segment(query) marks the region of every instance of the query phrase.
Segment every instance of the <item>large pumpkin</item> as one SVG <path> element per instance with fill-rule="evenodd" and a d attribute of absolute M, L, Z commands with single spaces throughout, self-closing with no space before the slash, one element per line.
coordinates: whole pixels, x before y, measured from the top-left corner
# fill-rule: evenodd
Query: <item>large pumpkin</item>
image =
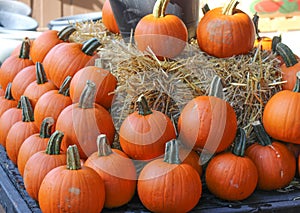
<path fill-rule="evenodd" d="M 109 0 L 105 0 L 105 1 L 102 8 L 102 21 L 105 27 L 111 32 L 116 33 L 120 33 L 120 31 L 115 18 L 111 7 L 110 2 Z"/>
<path fill-rule="evenodd" d="M 105 199 L 105 190 L 103 181 L 96 171 L 86 166 L 81 166 L 81 163 L 76 145 L 68 147 L 67 154 L 67 166 L 60 166 L 53 169 L 45 176 L 40 186 L 38 197 L 38 202 L 43 213 L 68 212 L 79 212 L 98 213 L 102 211 Z"/>
<path fill-rule="evenodd" d="M 179 153 L 177 141 L 176 140 L 172 140 L 166 144 L 166 149 L 164 158 L 160 158 L 150 162 L 142 169 L 138 178 L 138 182 L 137 189 L 139 197 L 144 206 L 152 212 L 188 212 L 194 208 L 198 203 L 202 194 L 202 185 L 200 177 L 196 170 L 191 166 L 180 161 L 178 153 Z"/>
<path fill-rule="evenodd" d="M 153 9 L 153 13 L 145 16 L 137 23 L 134 34 L 134 38 L 136 43 L 139 50 L 144 51 L 150 48 L 153 52 L 159 59 L 168 58 L 173 58 L 180 54 L 185 47 L 188 39 L 188 32 L 186 27 L 184 23 L 181 19 L 174 15 L 170 14 L 165 14 L 166 8 L 170 0 L 157 0 L 155 4 Z"/>
<path fill-rule="evenodd" d="M 136 183 L 137 176 L 135 166 L 132 161 L 125 153 L 120 150 L 116 149 L 112 149 L 106 140 L 106 136 L 102 134 L 98 136 L 97 141 L 98 151 L 90 155 L 86 161 L 85 161 L 84 165 L 89 167 L 95 170 L 101 177 L 104 181 L 105 187 L 105 201 L 104 206 L 107 208 L 114 208 L 119 207 L 129 202 L 132 198 L 135 193 L 136 187 Z"/>
<path fill-rule="evenodd" d="M 156 110 L 151 110 L 148 105 L 147 101 L 144 95 L 141 95 L 136 102 L 139 110 L 128 115 L 121 125 L 119 135 L 120 144 L 123 151 L 130 157 L 137 160 L 150 160 L 160 156 L 164 154 L 165 144 L 172 139 L 176 138 L 175 130 L 173 124 L 171 120 L 168 116 L 161 112 Z"/>
<path fill-rule="evenodd" d="M 200 49 L 209 54 L 216 57 L 223 58 L 241 54 L 246 54 L 252 50 L 254 45 L 255 37 L 255 30 L 254 25 L 251 19 L 247 14 L 240 10 L 236 8 L 238 2 L 235 0 L 230 0 L 223 8 L 221 7 L 215 8 L 206 12 L 198 24 L 197 31 L 197 39 Z"/>
<path fill-rule="evenodd" d="M 188 102 L 181 112 L 178 122 L 179 137 L 184 145 L 190 148 L 201 151 L 202 150 L 212 153 L 224 151 L 226 149 L 231 145 L 235 138 L 237 127 L 237 122 L 236 113 L 229 103 L 222 99 L 223 92 L 220 78 L 216 75 L 211 84 L 211 89 L 208 96 L 199 96 Z M 217 92 L 221 90 L 221 94 Z"/>

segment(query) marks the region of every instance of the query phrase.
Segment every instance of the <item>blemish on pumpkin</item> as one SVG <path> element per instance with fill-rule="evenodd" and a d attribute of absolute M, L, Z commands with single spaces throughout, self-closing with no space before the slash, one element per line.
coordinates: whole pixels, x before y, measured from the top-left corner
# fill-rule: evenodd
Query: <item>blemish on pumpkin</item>
<path fill-rule="evenodd" d="M 232 43 L 232 33 L 229 27 L 227 26 L 231 25 L 225 20 L 215 19 L 217 20 L 212 21 L 207 24 L 207 28 L 206 29 L 208 33 L 209 31 L 209 37 L 210 41 L 218 44 L 222 44 L 231 45 Z"/>
<path fill-rule="evenodd" d="M 74 194 L 79 195 L 81 191 L 79 188 L 75 188 L 73 187 L 69 189 L 69 192 Z"/>
<path fill-rule="evenodd" d="M 232 178 L 230 181 L 230 185 L 236 188 L 239 188 L 239 186 L 236 182 L 234 185 Z"/>

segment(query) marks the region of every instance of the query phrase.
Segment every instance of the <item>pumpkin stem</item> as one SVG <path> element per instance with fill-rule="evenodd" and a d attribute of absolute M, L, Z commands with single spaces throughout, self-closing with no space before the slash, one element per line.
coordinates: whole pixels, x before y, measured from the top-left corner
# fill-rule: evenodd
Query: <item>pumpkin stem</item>
<path fill-rule="evenodd" d="M 42 63 L 38 62 L 36 62 L 36 78 L 37 78 L 36 80 L 37 84 L 46 84 L 44 83 L 48 82 L 48 80 L 43 66 Z"/>
<path fill-rule="evenodd" d="M 40 132 L 39 136 L 41 137 L 39 138 L 50 138 L 52 131 L 52 127 L 54 123 L 54 119 L 51 117 L 46 117 L 43 121 L 41 125 Z"/>
<path fill-rule="evenodd" d="M 230 0 L 230 2 L 229 0 L 227 4 L 225 4 L 224 8 L 223 6 L 222 14 L 225 15 L 233 15 L 234 13 L 235 8 L 236 10 L 236 6 L 240 3 L 236 0 Z"/>
<path fill-rule="evenodd" d="M 79 107 L 85 109 L 93 108 L 94 106 L 94 102 L 96 90 L 96 84 L 93 82 L 89 80 L 87 80 L 86 85 L 84 89 L 81 94 L 79 101 Z"/>
<path fill-rule="evenodd" d="M 222 79 L 217 75 L 215 75 L 210 85 L 210 88 L 208 96 L 212 96 L 217 97 L 221 99 L 224 99 L 224 94 L 223 90 Z"/>
<path fill-rule="evenodd" d="M 147 101 L 144 95 L 143 94 L 139 96 L 136 102 L 138 110 L 139 115 L 141 115 L 145 116 L 153 113 L 149 106 Z"/>
<path fill-rule="evenodd" d="M 61 150 L 61 143 L 64 136 L 64 133 L 61 131 L 57 130 L 50 136 L 45 153 L 51 155 L 59 155 Z"/>
<path fill-rule="evenodd" d="M 286 45 L 280 42 L 276 45 L 276 52 L 282 57 L 284 62 L 286 66 L 286 67 L 290 67 L 293 66 L 298 63 L 297 59 L 291 49 Z"/>
<path fill-rule="evenodd" d="M 9 82 L 5 91 L 4 98 L 8 100 L 15 100 L 12 95 L 11 90 L 12 84 L 10 81 L 10 84 Z"/>
<path fill-rule="evenodd" d="M 69 89 L 72 76 L 71 78 L 71 76 L 67 76 L 64 80 L 61 86 L 60 87 L 59 91 L 58 92 L 58 93 L 63 95 L 65 96 L 69 96 Z"/>
<path fill-rule="evenodd" d="M 153 11 L 153 16 L 156 18 L 164 17 L 165 16 L 165 12 L 168 4 L 170 0 L 157 0 L 154 6 Z"/>
<path fill-rule="evenodd" d="M 207 3 L 202 7 L 202 11 L 204 15 L 208 12 L 210 11 L 210 9 Z"/>
<path fill-rule="evenodd" d="M 253 17 L 252 19 L 253 25 L 254 23 L 255 30 L 257 37 L 258 40 L 262 39 L 261 38 L 259 35 L 259 30 L 258 26 L 259 16 L 257 14 L 257 12 L 256 12 Z"/>
<path fill-rule="evenodd" d="M 164 163 L 165 162 L 172 164 L 181 164 L 181 161 L 179 157 L 179 148 L 178 141 L 176 139 L 172 139 L 172 140 L 166 143 L 164 159 Z"/>
<path fill-rule="evenodd" d="M 237 156 L 243 157 L 245 152 L 246 142 L 246 134 L 244 129 L 239 127 L 237 130 L 237 131 L 232 152 L 234 154 Z"/>
<path fill-rule="evenodd" d="M 70 36 L 71 36 L 72 33 L 76 31 L 76 29 L 73 25 L 69 25 L 67 26 L 60 31 L 59 31 L 57 35 L 59 39 L 64 41 L 64 42 L 68 41 Z"/>
<path fill-rule="evenodd" d="M 274 36 L 272 39 L 272 45 L 271 49 L 272 47 L 272 52 L 275 53 L 276 53 L 276 48 L 277 44 L 281 42 L 282 40 L 281 34 L 280 36 Z"/>
<path fill-rule="evenodd" d="M 103 156 L 107 156 L 113 153 L 112 152 L 110 145 L 107 142 L 107 138 L 105 134 L 100 134 L 97 138 L 98 155 L 99 157 Z"/>
<path fill-rule="evenodd" d="M 21 100 L 19 100 L 17 105 L 17 109 L 21 109 Z"/>
<path fill-rule="evenodd" d="M 25 37 L 21 45 L 20 51 L 19 58 L 25 59 L 29 59 L 30 57 L 30 45 L 31 47 L 30 39 L 27 37 Z"/>
<path fill-rule="evenodd" d="M 21 101 L 22 113 L 22 121 L 25 122 L 33 122 L 34 120 L 34 115 L 33 111 L 32 106 L 29 99 L 28 98 L 28 97 L 22 95 L 20 101 Z"/>
<path fill-rule="evenodd" d="M 295 85 L 293 89 L 293 92 L 298 92 L 299 94 L 300 90 L 300 72 L 297 72 L 296 75 L 296 81 Z"/>
<path fill-rule="evenodd" d="M 83 51 L 86 55 L 93 56 L 93 55 L 96 50 L 101 44 L 97 38 L 93 38 L 85 42 L 84 43 L 82 47 L 82 53 Z"/>
<path fill-rule="evenodd" d="M 81 165 L 79 152 L 77 147 L 74 143 L 74 145 L 70 145 L 67 149 L 67 169 L 70 170 L 77 170 L 81 169 Z"/>
<path fill-rule="evenodd" d="M 258 143 L 263 146 L 271 145 L 272 143 L 272 141 L 268 134 L 266 132 L 263 126 L 260 121 L 255 121 L 252 123 L 253 129 L 254 131 L 258 140 Z"/>

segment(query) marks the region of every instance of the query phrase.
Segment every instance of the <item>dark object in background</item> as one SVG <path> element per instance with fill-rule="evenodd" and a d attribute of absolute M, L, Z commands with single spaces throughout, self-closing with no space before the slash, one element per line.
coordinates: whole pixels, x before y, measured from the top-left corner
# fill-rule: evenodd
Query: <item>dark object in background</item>
<path fill-rule="evenodd" d="M 156 0 L 109 0 L 116 20 L 122 36 L 126 40 L 130 35 L 132 30 L 134 31 L 135 28 L 140 19 L 146 15 L 151 14 Z M 172 14 L 177 16 L 182 19 L 188 28 L 189 38 L 191 38 L 195 36 L 199 15 L 199 0 L 171 0 L 167 7 L 166 14 Z"/>

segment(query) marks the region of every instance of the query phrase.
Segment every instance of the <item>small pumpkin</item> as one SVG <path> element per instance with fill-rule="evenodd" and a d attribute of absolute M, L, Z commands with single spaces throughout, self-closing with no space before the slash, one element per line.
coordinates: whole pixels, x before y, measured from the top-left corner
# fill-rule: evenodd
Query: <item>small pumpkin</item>
<path fill-rule="evenodd" d="M 105 1 L 102 8 L 102 21 L 104 25 L 110 32 L 115 33 L 120 33 L 120 31 L 115 18 L 111 7 L 110 2 L 109 0 L 105 0 Z"/>
<path fill-rule="evenodd" d="M 293 91 L 289 90 L 282 90 L 273 95 L 267 102 L 263 111 L 262 122 L 266 132 L 271 137 L 277 140 L 284 141 L 284 142 L 300 144 L 300 131 L 299 133 L 300 125 L 298 119 L 300 115 L 300 108 L 298 107 L 300 100 L 300 72 L 296 72 L 297 79 Z"/>
<path fill-rule="evenodd" d="M 255 164 L 258 171 L 258 183 L 257 188 L 263 190 L 274 190 L 282 188 L 287 186 L 293 179 L 295 175 L 296 169 L 296 161 L 294 156 L 292 152 L 287 148 L 285 144 L 276 141 L 272 141 L 265 131 L 262 125 L 259 121 L 255 121 L 252 125 L 256 135 L 258 141 L 249 146 L 246 150 L 245 155 L 249 157 Z"/>
<path fill-rule="evenodd" d="M 26 138 L 20 147 L 18 154 L 17 162 L 17 166 L 20 173 L 22 177 L 24 173 L 24 168 L 29 158 L 34 154 L 39 151 L 45 150 L 47 146 L 49 139 L 51 135 L 52 129 L 54 123 L 54 119 L 50 117 L 46 118 L 45 118 L 41 126 L 40 131 L 39 133 L 32 134 L 32 135 Z"/>
<path fill-rule="evenodd" d="M 30 55 L 31 58 L 34 63 L 40 62 L 42 63 L 45 57 L 50 50 L 55 46 L 60 43 L 69 41 L 69 38 L 76 30 L 75 26 L 69 25 L 60 30 L 61 31 L 53 30 L 47 30 L 41 33 L 34 41 L 31 46 Z"/>
<path fill-rule="evenodd" d="M 164 154 L 165 144 L 172 139 L 176 138 L 175 128 L 171 120 L 168 116 L 161 112 L 156 110 L 151 110 L 144 95 L 142 93 L 139 97 L 136 103 L 138 110 L 128 115 L 122 123 L 120 129 L 119 133 L 119 137 L 120 145 L 123 151 L 130 157 L 137 160 L 150 160 L 163 155 Z"/>
<path fill-rule="evenodd" d="M 225 200 L 234 201 L 238 201 L 243 200 L 249 197 L 254 191 L 257 185 L 258 179 L 258 172 L 256 166 L 252 160 L 248 157 L 244 155 L 246 143 L 246 133 L 242 128 L 238 128 L 236 137 L 232 151 L 229 151 L 215 155 L 209 162 L 206 169 L 205 176 L 206 183 L 209 191 L 217 197 Z"/>
<path fill-rule="evenodd" d="M 254 24 L 256 34 L 256 38 L 254 42 L 254 47 L 256 48 L 260 48 L 261 51 L 265 50 L 268 51 L 272 51 L 273 45 L 273 39 L 267 36 L 262 36 L 262 38 L 259 34 L 259 30 L 258 26 L 259 16 L 255 13 L 252 19 L 252 20 Z"/>
<path fill-rule="evenodd" d="M 140 19 L 136 26 L 134 34 L 134 39 L 136 43 L 139 50 L 144 51 L 150 48 L 153 53 L 161 60 L 165 58 L 173 58 L 177 56 L 182 52 L 186 45 L 188 38 L 188 33 L 187 28 L 183 21 L 178 17 L 174 15 L 170 14 L 166 14 L 166 9 L 168 4 L 170 0 L 156 0 L 156 2 L 153 9 L 153 13 L 147 15 Z"/>
<path fill-rule="evenodd" d="M 11 84 L 10 82 L 7 86 L 5 93 L 5 95 L 4 96 L 0 96 L 0 116 L 7 110 L 10 108 L 16 107 L 18 103 L 12 96 L 11 91 L 12 82 Z"/>
<path fill-rule="evenodd" d="M 22 117 L 22 121 L 19 121 L 13 124 L 9 131 L 7 135 L 6 142 L 6 148 L 7 154 L 11 161 L 15 164 L 17 164 L 17 161 L 19 150 L 21 146 L 25 139 L 29 137 L 31 135 L 39 132 L 39 128 L 34 124 L 33 110 L 29 100 L 26 96 L 21 96 Z"/>
<path fill-rule="evenodd" d="M 198 172 L 191 166 L 180 161 L 179 156 L 178 144 L 177 140 L 174 139 L 166 143 L 166 149 L 164 157 L 151 161 L 142 169 L 138 178 L 137 192 L 142 203 L 146 208 L 152 212 L 188 212 L 194 208 L 198 203 L 202 194 L 202 183 Z"/>
<path fill-rule="evenodd" d="M 231 105 L 223 99 L 223 90 L 221 78 L 217 76 L 215 76 L 211 83 L 211 87 L 208 96 L 198 96 L 187 103 L 182 110 L 178 122 L 179 137 L 183 144 L 192 149 L 202 151 L 207 151 L 211 153 L 218 153 L 227 149 L 233 142 L 236 134 L 237 126 L 237 117 L 235 112 Z"/>
<path fill-rule="evenodd" d="M 236 8 L 238 1 L 234 0 L 230 0 L 222 7 L 215 8 L 205 13 L 198 24 L 196 33 L 197 35 L 197 41 L 200 49 L 208 54 L 219 58 L 223 58 L 230 57 L 236 55 L 242 54 L 246 54 L 252 50 L 254 45 L 255 37 L 255 30 L 254 25 L 251 19 L 247 14 L 240 10 Z"/>
<path fill-rule="evenodd" d="M 45 176 L 40 186 L 38 197 L 38 201 L 42 212 L 81 212 L 98 213 L 102 211 L 105 199 L 105 189 L 103 181 L 96 171 L 86 166 L 81 166 L 78 150 L 75 144 L 67 148 L 67 166 L 60 166 L 53 169 Z"/>
<path fill-rule="evenodd" d="M 97 48 L 101 45 L 97 38 L 93 38 L 81 44 L 82 43 L 61 43 L 53 47 L 48 53 L 44 59 L 43 62 L 47 77 L 54 83 L 57 88 L 59 88 L 67 76 L 73 77 L 75 73 L 86 65 L 89 60 L 96 54 L 95 52 Z"/>
<path fill-rule="evenodd" d="M 63 132 L 59 131 L 55 131 L 50 137 L 48 141 L 46 149 L 37 152 L 30 157 L 25 165 L 23 178 L 26 191 L 33 199 L 38 200 L 38 194 L 40 186 L 44 178 L 48 172 L 55 168 L 59 166 L 66 165 L 66 154 L 60 150 L 62 140 L 64 136 Z"/>
<path fill-rule="evenodd" d="M 105 200 L 104 207 L 109 208 L 114 208 L 119 207 L 127 203 L 131 200 L 135 193 L 137 181 L 137 175 L 135 167 L 132 160 L 123 152 L 117 149 L 112 149 L 107 142 L 105 135 L 102 134 L 97 137 L 97 143 L 98 151 L 90 155 L 86 161 L 85 161 L 84 165 L 93 169 L 100 175 L 104 182 L 105 186 Z"/>
<path fill-rule="evenodd" d="M 91 154 L 97 151 L 97 146 L 95 142 L 99 134 L 106 134 L 109 143 L 112 144 L 114 140 L 115 130 L 111 115 L 105 108 L 98 104 L 94 103 L 94 101 L 96 90 L 96 84 L 91 81 L 87 81 L 85 89 L 82 92 L 79 102 L 70 105 L 63 109 L 59 115 L 57 119 L 56 125 L 56 129 L 64 132 L 65 135 L 62 144 L 62 150 L 66 151 L 66 150 L 69 145 L 76 144 L 79 150 L 80 157 L 85 160 Z"/>

